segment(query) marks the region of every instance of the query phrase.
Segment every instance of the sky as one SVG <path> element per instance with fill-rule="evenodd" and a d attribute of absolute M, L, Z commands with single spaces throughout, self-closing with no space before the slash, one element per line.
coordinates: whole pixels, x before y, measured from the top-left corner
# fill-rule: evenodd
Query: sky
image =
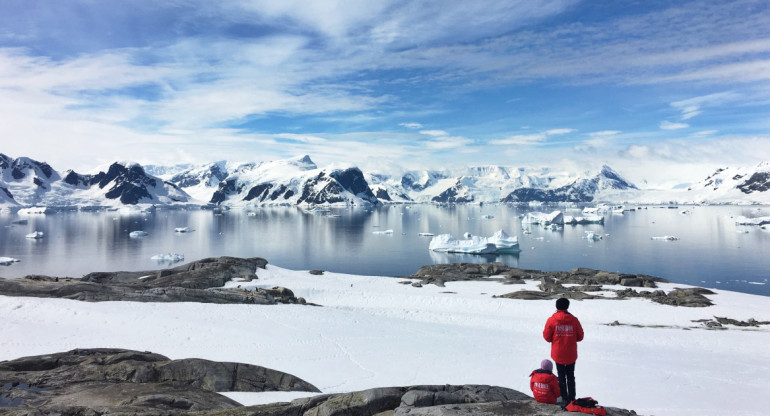
<path fill-rule="evenodd" d="M 85 170 L 120 159 L 155 164 L 268 161 L 308 154 L 320 166 L 335 162 L 352 163 L 372 172 L 491 165 L 591 169 L 607 164 L 640 186 L 668 186 L 702 179 L 720 166 L 751 166 L 770 158 L 770 2 L 745 0 L 714 1 L 616 1 L 542 0 L 476 1 L 334 0 L 294 1 L 225 0 L 221 1 L 7 0 L 0 2 L 0 153 L 49 162 L 56 170 Z"/>

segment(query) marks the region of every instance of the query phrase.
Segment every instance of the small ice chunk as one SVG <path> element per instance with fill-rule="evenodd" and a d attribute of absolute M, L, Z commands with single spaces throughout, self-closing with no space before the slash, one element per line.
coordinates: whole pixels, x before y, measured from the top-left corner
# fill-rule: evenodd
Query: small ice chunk
<path fill-rule="evenodd" d="M 434 234 L 429 232 L 422 232 L 417 234 L 420 236 L 434 236 Z"/>
<path fill-rule="evenodd" d="M 463 236 L 465 239 L 469 239 L 472 238 L 472 234 L 469 232 L 465 232 L 463 235 Z"/>
<path fill-rule="evenodd" d="M 28 221 L 27 219 L 19 219 L 11 222 L 12 224 L 21 225 L 25 225 L 29 222 Z"/>
<path fill-rule="evenodd" d="M 179 227 L 174 229 L 176 233 L 186 233 L 192 231 L 189 227 Z"/>
<path fill-rule="evenodd" d="M 0 265 L 11 265 L 12 263 L 19 262 L 20 260 L 15 258 L 7 257 L 0 257 Z"/>
<path fill-rule="evenodd" d="M 535 212 L 531 212 L 526 215 L 522 220 L 522 224 L 537 224 L 544 225 L 555 224 L 564 225 L 564 216 L 562 212 L 557 210 L 550 213 Z"/>
<path fill-rule="evenodd" d="M 33 231 L 33 232 L 28 234 L 25 236 L 26 238 L 35 239 L 39 239 L 44 237 L 44 233 L 39 231 Z"/>
<path fill-rule="evenodd" d="M 603 238 L 601 234 L 593 231 L 585 231 L 585 235 L 584 238 L 593 241 L 597 241 L 602 239 Z"/>
<path fill-rule="evenodd" d="M 148 234 L 147 232 L 139 230 L 140 231 L 133 231 L 129 233 L 129 236 L 132 238 L 139 238 L 147 236 Z"/>
<path fill-rule="evenodd" d="M 481 216 L 482 219 L 493 219 L 494 217 L 495 216 L 491 215 L 486 214 Z"/>
<path fill-rule="evenodd" d="M 650 238 L 652 239 L 650 240 L 655 240 L 674 241 L 679 240 L 679 238 L 674 236 L 655 236 Z"/>
<path fill-rule="evenodd" d="M 383 234 L 390 235 L 394 233 L 394 230 L 390 229 L 386 230 L 380 231 L 373 231 L 373 234 Z"/>

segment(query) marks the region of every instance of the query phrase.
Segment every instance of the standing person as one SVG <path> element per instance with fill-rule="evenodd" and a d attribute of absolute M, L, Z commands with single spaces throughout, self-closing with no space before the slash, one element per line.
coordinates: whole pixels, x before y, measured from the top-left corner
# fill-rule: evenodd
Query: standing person
<path fill-rule="evenodd" d="M 551 344 L 551 356 L 556 364 L 560 391 L 564 406 L 576 398 L 574 370 L 577 357 L 577 342 L 582 341 L 584 336 L 583 329 L 578 319 L 567 311 L 570 301 L 566 298 L 561 298 L 556 301 L 556 312 L 547 321 L 543 333 L 543 338 Z"/>
<path fill-rule="evenodd" d="M 545 359 L 541 361 L 541 368 L 533 371 L 530 375 L 530 386 L 536 401 L 541 403 L 556 404 L 557 399 L 560 395 L 560 391 L 557 378 L 552 372 L 553 366 L 551 360 Z"/>

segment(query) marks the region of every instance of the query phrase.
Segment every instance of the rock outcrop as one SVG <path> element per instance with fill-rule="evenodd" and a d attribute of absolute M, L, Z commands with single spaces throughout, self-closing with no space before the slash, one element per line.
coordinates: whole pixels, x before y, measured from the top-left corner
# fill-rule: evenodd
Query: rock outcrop
<path fill-rule="evenodd" d="M 0 413 L 12 415 L 55 414 L 66 415 L 137 414 L 173 414 L 234 408 L 242 405 L 216 392 L 241 391 L 245 392 L 288 391 L 320 392 L 315 386 L 293 375 L 255 365 L 194 359 L 173 360 L 155 353 L 106 348 L 102 349 L 79 349 L 57 354 L 26 357 L 0 363 Z"/>
<path fill-rule="evenodd" d="M 257 304 L 296 303 L 307 303 L 301 298 L 296 298 L 290 290 L 285 288 L 259 289 L 251 291 L 223 287 L 225 283 L 233 279 L 241 279 L 247 281 L 257 278 L 256 272 L 258 268 L 265 268 L 267 261 L 261 258 L 250 258 L 220 257 L 200 260 L 172 268 L 153 271 L 127 272 L 93 272 L 79 279 L 32 275 L 19 279 L 0 279 L 0 294 L 8 296 L 21 296 L 61 298 L 93 302 L 110 301 L 167 302 L 232 303 Z"/>
<path fill-rule="evenodd" d="M 530 280 L 540 281 L 539 291 L 527 290 L 517 291 L 498 296 L 502 298 L 533 300 L 566 298 L 579 300 L 588 299 L 613 299 L 617 300 L 635 297 L 646 298 L 661 304 L 674 306 L 695 307 L 711 306 L 712 302 L 704 295 L 716 294 L 708 289 L 698 288 L 676 289 L 667 293 L 662 290 L 638 290 L 634 288 L 655 289 L 660 282 L 670 282 L 665 279 L 641 274 L 621 274 L 585 268 L 576 268 L 569 271 L 544 271 L 514 268 L 498 262 L 486 264 L 464 263 L 430 265 L 421 267 L 416 273 L 407 278 L 419 279 L 419 282 L 403 281 L 416 287 L 428 284 L 432 284 L 443 287 L 446 282 L 473 280 L 497 281 L 503 284 L 515 284 Z M 626 289 L 608 288 L 604 286 L 624 286 Z M 614 292 L 615 296 L 605 296 L 609 292 Z"/>

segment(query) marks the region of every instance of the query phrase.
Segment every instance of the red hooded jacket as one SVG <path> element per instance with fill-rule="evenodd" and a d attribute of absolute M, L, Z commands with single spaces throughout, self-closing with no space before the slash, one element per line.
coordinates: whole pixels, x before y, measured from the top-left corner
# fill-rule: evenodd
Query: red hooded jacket
<path fill-rule="evenodd" d="M 577 358 L 577 342 L 583 341 L 584 333 L 581 324 L 577 318 L 565 310 L 557 310 L 547 321 L 543 332 L 543 336 L 545 340 L 551 343 L 551 357 L 557 364 L 568 365 L 576 362 Z"/>
<path fill-rule="evenodd" d="M 552 372 L 542 369 L 536 369 L 530 375 L 530 386 L 536 401 L 541 403 L 556 404 L 557 399 L 560 395 L 560 391 L 558 383 L 558 379 Z"/>

